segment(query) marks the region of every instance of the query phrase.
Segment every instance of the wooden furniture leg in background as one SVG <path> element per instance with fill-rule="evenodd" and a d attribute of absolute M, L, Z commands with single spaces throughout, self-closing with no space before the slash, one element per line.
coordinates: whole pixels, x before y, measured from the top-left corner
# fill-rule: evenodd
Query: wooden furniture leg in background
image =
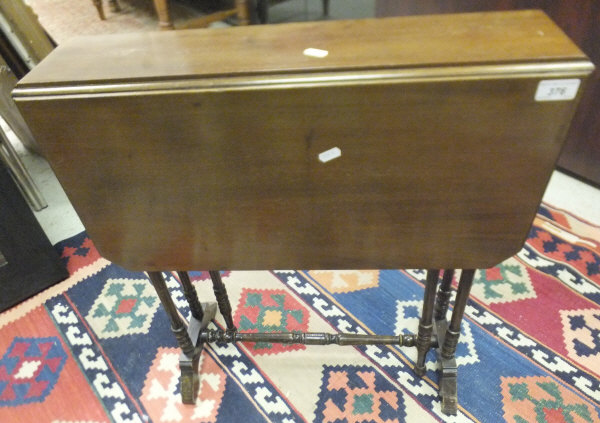
<path fill-rule="evenodd" d="M 106 16 L 103 9 L 102 0 L 92 0 L 92 1 L 98 12 L 99 16 L 101 20 L 106 20 Z M 121 11 L 121 8 L 117 0 L 109 0 L 108 3 L 111 11 L 116 13 Z"/>
<path fill-rule="evenodd" d="M 238 21 L 238 25 L 250 25 L 251 21 L 250 11 L 249 6 L 248 0 L 236 0 L 235 4 L 237 13 Z"/>
<path fill-rule="evenodd" d="M 106 18 L 105 14 L 104 13 L 102 2 L 102 0 L 92 0 L 92 1 L 98 12 L 99 16 L 101 20 L 105 20 Z"/>
<path fill-rule="evenodd" d="M 169 9 L 168 0 L 153 0 L 155 9 L 158 17 L 159 25 L 161 30 L 169 30 L 174 29 L 173 23 L 171 18 Z"/>

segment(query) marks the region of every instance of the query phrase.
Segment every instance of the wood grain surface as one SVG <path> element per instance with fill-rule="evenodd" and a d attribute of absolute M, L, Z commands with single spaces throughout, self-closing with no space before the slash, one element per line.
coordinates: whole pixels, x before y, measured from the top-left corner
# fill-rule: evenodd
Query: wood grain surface
<path fill-rule="evenodd" d="M 584 58 L 583 54 L 546 15 L 538 11 L 457 14 L 450 17 L 443 15 L 346 21 L 308 22 L 277 25 L 175 31 L 164 34 L 157 32 L 78 37 L 59 45 L 56 52 L 22 80 L 21 86 L 55 83 L 69 85 L 146 79 L 153 80 L 170 80 L 174 78 L 194 78 L 233 75 L 277 74 L 287 72 L 305 72 L 395 68 L 411 66 L 432 66 L 454 64 L 472 64 Z M 322 59 L 303 55 L 306 48 L 315 48 L 327 51 L 328 55 Z"/>
<path fill-rule="evenodd" d="M 521 249 L 556 159 L 580 94 L 574 100 L 539 102 L 534 99 L 540 79 L 584 79 L 593 66 L 542 14 L 527 12 L 308 24 L 237 29 L 224 44 L 213 47 L 210 66 L 177 70 L 174 63 L 142 65 L 129 58 L 121 69 L 108 63 L 103 71 L 91 65 L 92 52 L 60 76 L 59 66 L 72 58 L 73 50 L 58 50 L 17 88 L 16 100 L 101 253 L 118 264 L 136 270 L 195 269 L 350 268 L 483 268 L 493 266 Z M 320 47 L 315 34 L 347 51 L 343 57 L 332 58 L 323 68 L 294 59 L 298 46 Z M 237 56 L 247 39 L 260 39 L 248 64 Z M 174 48 L 174 35 L 160 32 L 150 49 Z M 185 57 L 195 33 L 201 41 L 207 32 L 185 32 L 186 44 L 172 55 Z M 342 156 L 325 163 L 318 159 L 321 153 L 339 147 Z M 133 38 L 125 36 L 121 48 L 115 44 L 110 55 L 129 52 Z M 298 41 L 300 28 L 313 28 L 309 44 Z M 411 33 L 412 43 L 397 41 L 396 35 Z M 441 36 L 430 35 L 441 27 L 456 29 Z M 541 24 L 550 42 L 532 31 Z M 381 39 L 377 53 L 367 48 Z M 331 40 L 335 28 L 347 30 Z M 290 60 L 279 62 L 269 52 Z M 203 79 L 180 80 L 181 75 Z"/>

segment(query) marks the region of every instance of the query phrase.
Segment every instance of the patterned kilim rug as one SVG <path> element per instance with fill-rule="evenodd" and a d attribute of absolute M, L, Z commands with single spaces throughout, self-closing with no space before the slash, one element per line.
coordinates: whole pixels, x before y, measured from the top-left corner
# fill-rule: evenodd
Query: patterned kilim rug
<path fill-rule="evenodd" d="M 144 273 L 129 272 L 100 257 L 91 240 L 83 233 L 57 245 L 71 273 L 70 279 L 0 315 L 0 422 L 247 422 L 427 422 L 431 421 L 526 422 L 600 422 L 600 228 L 548 206 L 542 206 L 523 250 L 494 269 L 478 271 L 458 350 L 460 415 L 451 419 L 440 415 L 435 352 L 429 354 L 429 371 L 424 379 L 415 378 L 411 369 L 413 351 L 391 347 L 285 346 L 268 344 L 211 345 L 204 351 L 201 363 L 201 391 L 195 407 L 180 404 L 178 386 L 178 351 L 166 317 Z M 423 270 L 289 271 L 233 272 L 222 275 L 234 307 L 234 320 L 242 330 L 311 331 L 393 334 L 407 329 L 416 332 L 425 275 Z M 214 299 L 207 273 L 191 273 L 201 299 Z M 183 315 L 189 314 L 177 279 L 169 273 L 167 282 Z"/>

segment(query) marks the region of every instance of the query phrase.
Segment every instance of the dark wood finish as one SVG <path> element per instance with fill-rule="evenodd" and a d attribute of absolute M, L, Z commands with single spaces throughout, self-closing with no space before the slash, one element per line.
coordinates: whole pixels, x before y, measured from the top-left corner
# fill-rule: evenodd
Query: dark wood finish
<path fill-rule="evenodd" d="M 178 271 L 177 273 L 181 283 L 183 289 L 184 295 L 189 305 L 192 317 L 199 321 L 203 321 L 204 312 L 201 304 L 198 298 L 197 293 L 190 279 L 188 272 L 184 271 Z"/>
<path fill-rule="evenodd" d="M 580 95 L 568 101 L 539 102 L 534 99 L 541 80 L 584 79 L 593 68 L 586 58 L 543 13 L 529 12 L 280 25 L 269 27 L 87 38 L 64 45 L 20 83 L 14 96 L 103 255 L 128 268 L 148 269 L 184 353 L 180 359 L 183 402 L 193 402 L 197 391 L 197 361 L 203 342 L 261 341 L 292 343 L 358 345 L 377 343 L 417 346 L 416 374 L 425 374 L 425 353 L 442 342 L 442 400 L 444 413 L 457 413 L 455 348 L 473 271 L 463 271 L 450 325 L 434 314 L 439 270 L 429 270 L 419 335 L 388 336 L 314 333 L 254 334 L 236 333 L 226 292 L 218 270 L 210 272 L 219 306 L 228 330 L 204 330 L 215 309 L 208 307 L 201 324 L 193 315 L 187 332 L 167 290 L 159 269 L 362 268 L 471 268 L 492 266 L 515 253 L 524 242 Z M 447 270 L 438 303 L 438 315 L 446 308 L 452 272 Z M 186 274 L 181 274 L 188 299 L 198 302 Z M 303 53 L 309 47 L 327 50 L 328 56 L 317 58 Z M 328 162 L 321 154 L 337 146 L 342 155 Z"/>
<path fill-rule="evenodd" d="M 567 0 L 376 0 L 376 16 L 380 17 L 465 12 L 477 12 L 497 10 L 536 9 L 543 9 L 590 58 L 596 65 L 600 64 L 600 2 L 593 0 L 580 0 L 575 3 Z M 600 72 L 596 71 L 588 81 L 588 85 L 577 112 L 573 118 L 564 148 L 558 161 L 558 166 L 595 184 L 600 185 Z"/>
<path fill-rule="evenodd" d="M 435 321 L 445 320 L 448 308 L 451 295 L 451 286 L 454 274 L 454 269 L 445 269 L 444 271 L 442 280 L 438 289 L 436 298 L 435 303 L 435 310 L 434 317 Z"/>
<path fill-rule="evenodd" d="M 461 273 L 456 297 L 451 319 L 442 346 L 442 357 L 449 358 L 454 356 L 460 333 L 460 326 L 464 313 L 471 287 L 473 282 L 475 270 L 471 269 L 464 269 Z"/>
<path fill-rule="evenodd" d="M 227 329 L 229 331 L 235 331 L 237 330 L 233 321 L 232 313 L 232 309 L 225 286 L 222 281 L 219 271 L 209 271 L 210 276 L 213 284 L 213 289 L 221 315 L 222 315 L 226 323 Z"/>
<path fill-rule="evenodd" d="M 262 342 L 289 344 L 318 345 L 339 345 L 343 346 L 356 345 L 390 345 L 414 347 L 416 344 L 416 336 L 413 334 L 391 335 L 371 335 L 340 333 L 296 332 L 282 332 L 256 333 L 216 330 L 206 330 L 201 333 L 199 339 L 203 342 L 218 342 L 222 343 L 251 342 L 251 343 Z M 431 343 L 437 346 L 437 338 Z"/>
<path fill-rule="evenodd" d="M 164 278 L 161 272 L 148 272 L 148 276 L 157 293 L 171 323 L 171 329 L 175 336 L 181 349 L 186 356 L 193 356 L 195 346 L 188 333 L 183 320 L 179 314 L 166 285 Z"/>
<path fill-rule="evenodd" d="M 106 20 L 106 18 L 103 7 L 102 0 L 92 0 L 93 5 L 96 7 L 99 17 L 102 20 Z"/>
<path fill-rule="evenodd" d="M 62 46 L 19 83 L 16 101 L 100 250 L 109 259 L 131 269 L 390 268 L 477 268 L 493 266 L 521 249 L 556 160 L 577 101 L 536 102 L 534 96 L 541 79 L 584 78 L 592 69 L 585 57 L 543 13 L 529 11 L 501 13 L 309 23 L 203 31 L 84 38 Z M 325 164 L 317 160 L 320 153 L 334 147 L 341 148 L 341 157 Z M 307 46 L 330 51 L 323 60 L 301 54 Z"/>
<path fill-rule="evenodd" d="M 437 285 L 440 271 L 435 269 L 428 269 L 427 274 L 423 302 L 421 317 L 419 323 L 416 344 L 418 355 L 414 366 L 414 370 L 417 375 L 423 376 L 426 370 L 425 365 L 426 354 L 429 350 L 431 346 L 431 340 L 433 332 L 433 316 Z"/>
<path fill-rule="evenodd" d="M 440 363 L 440 370 L 439 391 L 441 399 L 441 408 L 443 413 L 447 415 L 453 415 L 457 414 L 458 404 L 458 388 L 457 383 L 458 367 L 456 361 L 455 354 L 446 359 L 442 354 L 442 347 L 445 341 L 445 335 L 447 334 L 448 324 L 447 320 L 445 319 L 435 321 L 434 327 L 438 342 L 437 353 L 438 362 Z"/>
<path fill-rule="evenodd" d="M 0 256 L 0 311 L 3 311 L 50 286 L 68 277 L 68 273 L 55 250 L 49 241 L 1 161 L 0 162 Z"/>

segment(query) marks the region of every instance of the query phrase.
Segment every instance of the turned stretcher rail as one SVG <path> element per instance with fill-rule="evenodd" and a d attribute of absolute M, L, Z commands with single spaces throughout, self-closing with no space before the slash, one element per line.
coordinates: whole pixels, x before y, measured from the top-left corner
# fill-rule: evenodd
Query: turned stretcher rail
<path fill-rule="evenodd" d="M 315 332 L 294 332 L 272 333 L 252 333 L 232 331 L 216 330 L 203 330 L 199 336 L 199 341 L 204 342 L 223 342 L 227 343 L 242 342 L 266 342 L 288 344 L 321 345 L 337 344 L 338 345 L 394 345 L 411 347 L 416 346 L 416 340 L 417 336 L 413 334 L 395 335 L 339 334 L 335 334 Z M 437 337 L 433 337 L 431 341 L 433 347 L 437 347 L 438 342 Z"/>

